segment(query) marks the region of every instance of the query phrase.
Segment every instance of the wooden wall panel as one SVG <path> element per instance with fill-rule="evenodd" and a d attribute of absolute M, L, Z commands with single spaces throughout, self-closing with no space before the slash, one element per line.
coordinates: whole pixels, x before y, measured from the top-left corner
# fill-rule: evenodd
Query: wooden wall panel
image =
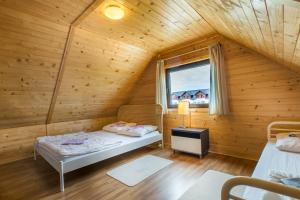
<path fill-rule="evenodd" d="M 71 121 L 80 119 L 95 118 L 106 116 L 112 116 L 116 115 L 119 106 L 127 103 L 130 96 L 130 92 L 136 82 L 150 60 L 153 54 L 143 49 L 121 42 L 108 38 L 80 29 L 76 29 L 72 45 L 66 61 L 66 67 L 57 99 L 51 123 L 52 122 Z"/>
<path fill-rule="evenodd" d="M 0 128 L 17 127 L 28 125 L 41 124 L 45 123 L 46 118 L 51 98 L 55 83 L 59 65 L 67 33 L 67 27 L 51 22 L 30 14 L 5 7 L 6 3 L 1 2 L 0 11 L 0 103 Z"/>
<path fill-rule="evenodd" d="M 155 103 L 155 93 L 156 87 L 155 89 L 155 84 L 153 84 L 153 81 L 155 81 L 156 60 L 157 59 L 153 59 L 148 65 L 147 67 L 141 76 L 140 80 L 137 82 L 133 90 L 131 99 L 130 100 L 130 104 L 151 104 Z"/>
<path fill-rule="evenodd" d="M 22 127 L 17 128 L 3 129 L 0 130 L 0 164 L 4 164 L 10 162 L 11 162 L 33 156 L 33 143 L 36 137 L 42 136 L 46 135 L 46 129 L 45 125 L 36 125 L 32 126 Z"/>
<path fill-rule="evenodd" d="M 117 121 L 117 117 L 115 116 L 113 117 L 106 117 L 102 118 L 90 119 L 79 120 L 75 121 L 63 122 L 48 124 L 47 127 L 47 135 L 56 135 L 69 133 L 73 133 L 82 131 L 89 132 L 100 130 L 101 130 L 102 127 L 106 125 Z"/>
<path fill-rule="evenodd" d="M 191 109 L 190 121 L 192 127 L 205 127 L 210 129 L 210 133 L 211 151 L 223 154 L 252 159 L 257 159 L 267 139 L 266 127 L 271 121 L 278 120 L 300 120 L 300 75 L 289 70 L 261 55 L 256 53 L 249 49 L 223 37 L 216 37 L 203 41 L 193 42 L 188 46 L 181 49 L 171 50 L 168 52 L 162 52 L 160 56 L 164 57 L 164 55 L 173 56 L 180 52 L 181 55 L 184 50 L 188 51 L 200 48 L 200 44 L 204 44 L 208 45 L 218 40 L 222 43 L 225 51 L 225 57 L 230 103 L 231 115 L 224 117 L 208 116 L 208 109 Z M 137 92 L 130 101 L 134 104 L 140 102 L 153 103 L 155 100 L 155 96 L 150 97 L 149 94 L 155 94 L 155 68 L 153 63 L 146 71 L 140 80 L 140 84 L 136 89 Z M 177 115 L 176 109 L 171 109 L 168 114 L 164 116 L 164 128 L 166 145 L 170 146 L 170 129 L 182 124 L 182 118 Z M 166 63 L 177 65 L 180 63 L 186 63 L 185 56 L 174 58 Z M 206 54 L 208 58 L 208 52 L 205 48 L 196 54 L 192 53 L 194 60 L 201 59 Z M 147 90 L 143 90 L 145 82 L 147 85 Z M 185 123 L 188 124 L 188 117 Z"/>

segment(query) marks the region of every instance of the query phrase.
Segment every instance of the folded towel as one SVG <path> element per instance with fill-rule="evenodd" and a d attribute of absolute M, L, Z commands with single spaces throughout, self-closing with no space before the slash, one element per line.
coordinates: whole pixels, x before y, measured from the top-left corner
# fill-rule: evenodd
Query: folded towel
<path fill-rule="evenodd" d="M 300 175 L 296 174 L 289 173 L 285 171 L 280 171 L 271 169 L 269 172 L 270 181 L 277 182 L 281 182 L 281 179 L 290 178 L 300 178 Z"/>
<path fill-rule="evenodd" d="M 300 188 L 300 178 L 284 178 L 280 180 L 282 181 L 281 182 L 286 185 L 295 187 Z"/>
<path fill-rule="evenodd" d="M 282 180 L 284 180 L 294 178 L 299 178 L 300 176 L 300 175 L 289 173 L 285 171 L 274 170 L 272 168 L 269 172 L 269 181 L 281 183 L 287 182 Z M 263 200 L 298 200 L 293 198 L 292 198 L 268 191 L 265 191 L 263 196 Z"/>

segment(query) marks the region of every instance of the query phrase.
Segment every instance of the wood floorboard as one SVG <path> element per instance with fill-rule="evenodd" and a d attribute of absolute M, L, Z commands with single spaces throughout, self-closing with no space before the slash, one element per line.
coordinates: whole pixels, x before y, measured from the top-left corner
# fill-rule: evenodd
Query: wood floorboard
<path fill-rule="evenodd" d="M 205 158 L 201 159 L 195 156 L 179 153 L 174 154 L 168 150 L 163 150 L 146 147 L 90 166 L 72 172 L 65 175 L 65 192 L 59 192 L 59 177 L 57 172 L 45 161 L 40 157 L 35 161 L 28 159 L 23 160 L 0 166 L 0 199 L 31 199 L 62 199 L 87 200 L 92 199 L 115 200 L 128 200 L 132 199 L 137 200 L 141 199 L 160 200 L 172 200 L 176 199 L 180 196 L 192 185 L 198 180 L 205 171 L 212 169 L 230 173 L 236 175 L 250 175 L 256 165 L 255 161 L 246 160 L 215 154 L 208 154 Z M 121 164 L 137 158 L 146 154 L 151 154 L 163 157 L 174 161 L 174 163 L 160 171 L 134 187 L 127 187 L 116 180 L 106 175 L 107 171 Z"/>

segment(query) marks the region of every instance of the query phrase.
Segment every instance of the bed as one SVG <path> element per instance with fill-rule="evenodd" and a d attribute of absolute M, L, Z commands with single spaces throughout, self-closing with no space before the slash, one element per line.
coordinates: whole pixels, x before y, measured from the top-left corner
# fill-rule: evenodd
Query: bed
<path fill-rule="evenodd" d="M 266 192 L 266 191 L 270 191 L 279 194 L 285 195 L 291 197 L 300 199 L 300 189 L 295 188 L 286 186 L 281 184 L 268 181 L 269 179 L 269 170 L 283 171 L 294 174 L 300 174 L 300 154 L 298 153 L 287 152 L 278 150 L 275 146 L 276 138 L 276 134 L 286 132 L 300 132 L 300 122 L 292 122 L 280 121 L 278 122 L 272 122 L 268 127 L 268 142 L 265 147 L 263 151 L 256 167 L 251 177 L 236 177 L 229 180 L 223 185 L 222 192 L 222 200 L 233 199 L 241 199 L 237 197 L 230 195 L 230 190 L 234 187 L 240 185 L 244 185 L 248 186 L 243 194 L 242 199 L 253 200 L 261 200 Z"/>
<path fill-rule="evenodd" d="M 156 104 L 154 105 L 125 105 L 120 107 L 118 112 L 117 119 L 119 121 L 134 122 L 140 124 L 148 124 L 157 126 L 158 130 L 147 134 L 141 137 L 133 137 L 121 135 L 116 134 L 102 130 L 90 133 L 100 135 L 104 138 L 108 138 L 112 141 L 121 141 L 119 145 L 113 145 L 101 150 L 81 155 L 71 156 L 63 156 L 57 152 L 55 152 L 46 146 L 34 144 L 34 159 L 36 159 L 36 155 L 40 155 L 55 169 L 59 172 L 60 178 L 60 190 L 64 192 L 64 174 L 109 158 L 134 150 L 160 141 L 163 145 L 163 130 L 162 107 Z"/>
<path fill-rule="evenodd" d="M 258 178 L 266 180 L 268 180 L 268 174 L 270 169 L 280 171 L 286 171 L 293 174 L 300 174 L 300 155 L 299 153 L 295 153 L 285 152 L 278 150 L 275 146 L 275 142 L 268 142 L 265 147 L 260 158 L 258 163 L 252 175 L 253 178 Z M 265 191 L 249 187 L 248 186 L 244 194 L 244 198 L 249 199 L 262 199 L 263 196 Z"/>

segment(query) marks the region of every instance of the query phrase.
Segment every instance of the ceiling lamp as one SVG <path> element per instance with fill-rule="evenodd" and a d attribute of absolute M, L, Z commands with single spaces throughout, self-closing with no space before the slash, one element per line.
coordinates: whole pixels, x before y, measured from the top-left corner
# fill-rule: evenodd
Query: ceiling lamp
<path fill-rule="evenodd" d="M 113 20 L 118 20 L 124 17 L 124 10 L 118 6 L 114 5 L 109 5 L 111 6 L 106 7 L 104 11 L 105 16 Z"/>

